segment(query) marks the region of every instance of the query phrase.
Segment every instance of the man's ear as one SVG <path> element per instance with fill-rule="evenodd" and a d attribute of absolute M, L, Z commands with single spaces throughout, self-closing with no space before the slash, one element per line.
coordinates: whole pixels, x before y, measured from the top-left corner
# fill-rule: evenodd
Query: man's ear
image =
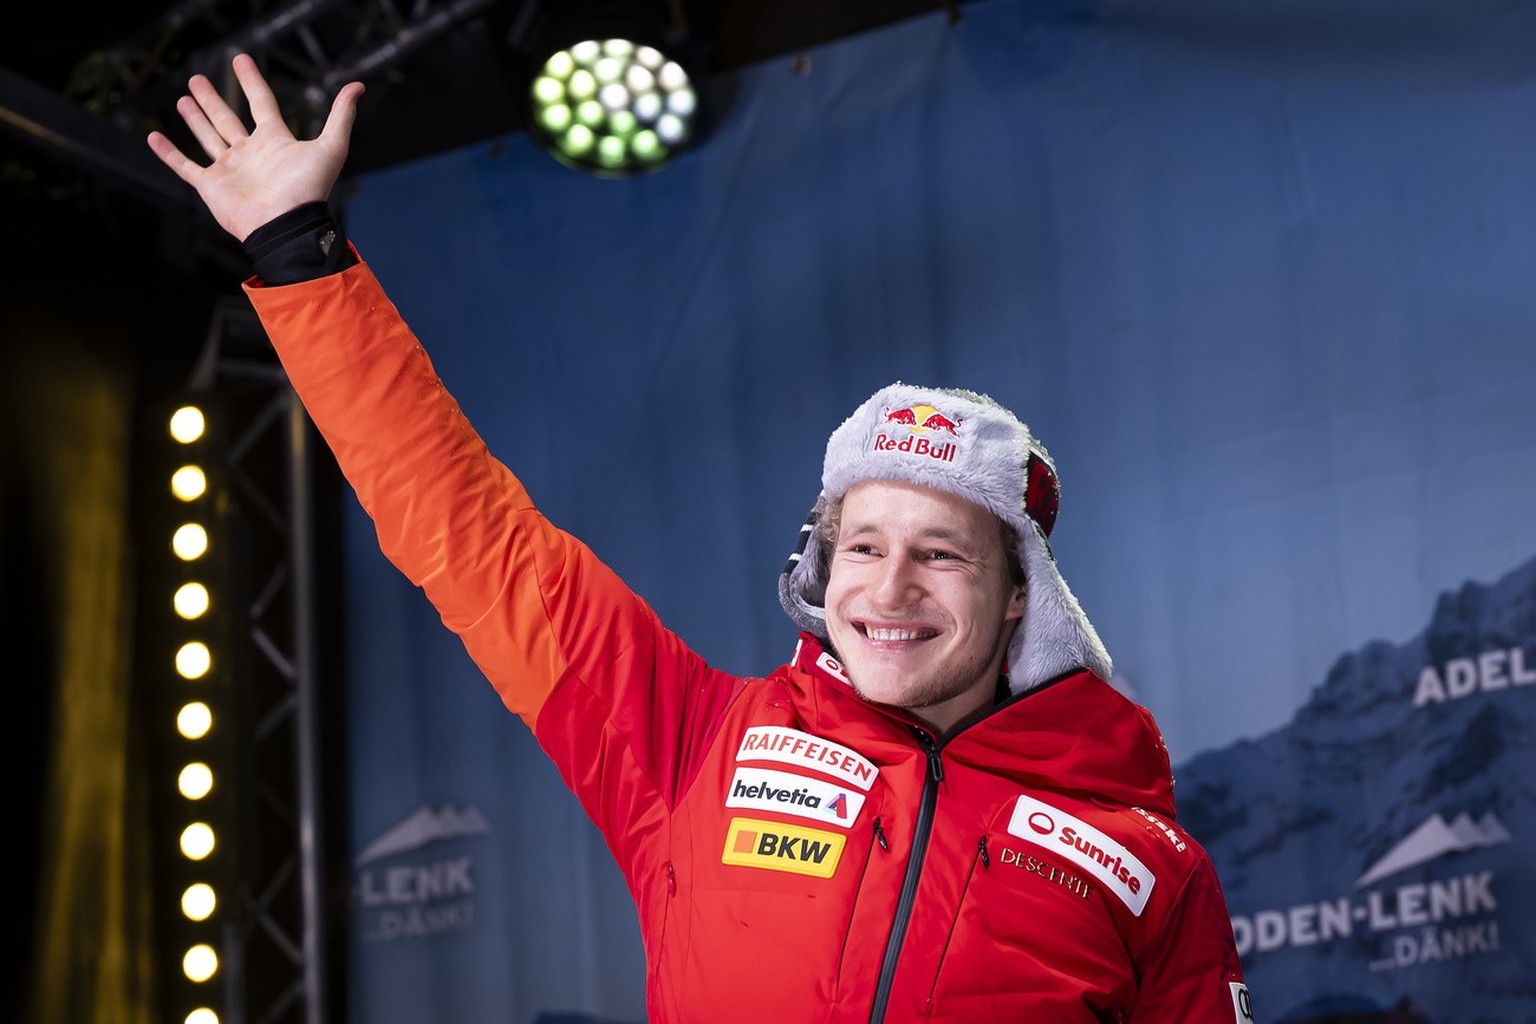
<path fill-rule="evenodd" d="M 1011 593 L 1005 611 L 1005 620 L 1014 620 L 1021 619 L 1024 613 L 1027 584 L 1019 584 L 1011 588 Z"/>

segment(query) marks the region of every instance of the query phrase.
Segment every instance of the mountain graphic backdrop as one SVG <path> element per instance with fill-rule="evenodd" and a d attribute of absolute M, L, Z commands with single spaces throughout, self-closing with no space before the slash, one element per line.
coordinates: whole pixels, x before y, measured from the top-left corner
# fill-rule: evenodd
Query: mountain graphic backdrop
<path fill-rule="evenodd" d="M 1440 597 L 1425 631 L 1400 647 L 1379 641 L 1340 658 L 1287 725 L 1269 734 L 1199 755 L 1175 770 L 1179 821 L 1210 851 L 1221 874 L 1258 1020 L 1279 1024 L 1338 1020 L 1314 1008 L 1331 1003 L 1379 1008 L 1347 1016 L 1351 1022 L 1409 1020 L 1431 1024 L 1536 1024 L 1536 705 L 1536 562 L 1535 558 L 1491 585 L 1469 583 Z"/>

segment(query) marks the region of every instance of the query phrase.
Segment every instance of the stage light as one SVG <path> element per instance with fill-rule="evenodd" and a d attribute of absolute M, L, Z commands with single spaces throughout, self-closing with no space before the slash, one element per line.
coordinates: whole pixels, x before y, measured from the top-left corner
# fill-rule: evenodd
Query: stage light
<path fill-rule="evenodd" d="M 200 523 L 184 523 L 175 530 L 172 539 L 172 548 L 176 555 L 185 561 L 195 560 L 207 552 L 209 543 L 207 531 Z"/>
<path fill-rule="evenodd" d="M 659 170 L 700 139 L 704 118 L 692 52 L 695 48 L 683 27 L 671 23 L 656 0 L 631 0 L 627 2 L 567 2 L 554 6 L 527 49 L 526 61 L 531 70 L 526 91 L 529 135 L 557 160 L 574 169 L 608 178 L 624 178 Z"/>
<path fill-rule="evenodd" d="M 180 838 L 180 849 L 184 856 L 193 861 L 203 860 L 213 851 L 216 841 L 215 833 L 212 827 L 205 822 L 193 822 L 184 829 Z"/>
<path fill-rule="evenodd" d="M 175 663 L 178 674 L 187 679 L 198 679 L 207 674 L 211 667 L 212 661 L 211 651 L 206 644 L 200 641 L 189 641 L 180 647 L 175 656 Z"/>
<path fill-rule="evenodd" d="M 212 727 L 212 712 L 208 705 L 200 701 L 194 701 L 182 706 L 177 715 L 177 731 L 184 737 L 191 740 L 202 739 Z"/>
<path fill-rule="evenodd" d="M 178 791 L 189 800 L 200 800 L 207 796 L 213 787 L 213 774 L 208 765 L 200 762 L 193 762 L 184 766 L 178 776 Z"/>
<path fill-rule="evenodd" d="M 242 798 L 242 778 L 235 766 L 241 725 L 232 697 L 242 660 L 231 629 L 240 602 L 230 599 L 233 560 L 241 554 L 241 542 L 232 539 L 227 405 L 211 396 L 191 393 L 146 411 L 143 491 L 150 500 L 145 514 L 145 583 L 156 610 L 144 649 L 154 698 L 157 770 L 166 782 L 157 787 L 156 901 L 164 947 L 165 1019 L 190 1024 L 216 1024 L 227 1015 L 228 988 L 205 984 L 220 973 L 236 974 L 239 958 L 222 967 L 220 957 L 240 907 L 226 895 L 238 891 L 238 856 L 243 846 L 236 802 Z"/>
<path fill-rule="evenodd" d="M 183 972 L 188 979 L 195 982 L 205 982 L 215 974 L 218 968 L 218 955 L 210 944 L 200 943 L 186 950 L 183 959 Z"/>
<path fill-rule="evenodd" d="M 193 921 L 205 921 L 212 915 L 217 905 L 216 893 L 210 885 L 201 882 L 192 884 L 183 893 L 181 903 L 182 911 L 186 918 Z"/>
<path fill-rule="evenodd" d="M 207 478 L 200 466 L 188 464 L 180 467 L 173 474 L 171 480 L 171 489 L 174 496 L 185 502 L 193 501 L 203 496 L 207 489 Z"/>
<path fill-rule="evenodd" d="M 209 610 L 211 602 L 210 593 L 201 582 L 192 581 L 180 585 L 174 593 L 172 601 L 175 611 L 181 618 L 189 620 L 200 618 Z"/>
<path fill-rule="evenodd" d="M 205 420 L 202 410 L 194 405 L 186 405 L 175 410 L 169 420 L 169 430 L 172 437 L 181 444 L 189 444 L 201 438 L 205 429 Z"/>

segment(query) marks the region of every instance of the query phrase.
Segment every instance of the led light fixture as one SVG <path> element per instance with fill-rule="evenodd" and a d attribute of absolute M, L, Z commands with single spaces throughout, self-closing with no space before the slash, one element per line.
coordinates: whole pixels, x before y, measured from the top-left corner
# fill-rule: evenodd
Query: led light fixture
<path fill-rule="evenodd" d="M 656 2 L 637 0 L 630 3 L 554 3 L 549 18 L 528 49 L 527 119 L 530 136 L 556 159 L 575 169 L 607 178 L 629 177 L 659 170 L 700 138 L 704 112 L 695 75 L 690 71 L 685 34 L 669 24 Z"/>

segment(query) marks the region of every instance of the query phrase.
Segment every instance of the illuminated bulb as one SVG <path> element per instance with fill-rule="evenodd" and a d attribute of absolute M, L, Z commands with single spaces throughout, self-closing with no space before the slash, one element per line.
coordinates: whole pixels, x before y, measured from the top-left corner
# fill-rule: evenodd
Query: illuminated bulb
<path fill-rule="evenodd" d="M 681 118 L 669 112 L 664 114 L 657 120 L 655 129 L 658 136 L 662 141 L 670 145 L 674 145 L 681 141 L 687 128 Z"/>
<path fill-rule="evenodd" d="M 612 38 L 602 42 L 602 49 L 605 54 L 612 57 L 626 57 L 636 49 L 634 43 L 627 39 L 619 38 Z"/>
<path fill-rule="evenodd" d="M 541 102 L 547 104 L 560 101 L 564 95 L 564 87 L 560 81 L 552 77 L 542 76 L 535 80 L 533 87 L 534 96 Z"/>
<path fill-rule="evenodd" d="M 616 167 L 622 164 L 625 154 L 625 143 L 623 139 L 615 136 L 605 136 L 599 140 L 597 145 L 599 162 L 608 167 Z"/>
<path fill-rule="evenodd" d="M 641 94 L 651 91 L 655 86 L 655 78 L 652 72 L 641 64 L 633 64 L 627 69 L 624 79 L 625 83 L 632 92 Z"/>
<path fill-rule="evenodd" d="M 642 160 L 647 161 L 653 160 L 661 155 L 662 149 L 660 142 L 654 131 L 646 129 L 637 132 L 631 141 L 631 146 L 636 156 Z"/>
<path fill-rule="evenodd" d="M 184 1020 L 184 1024 L 219 1024 L 219 1017 L 212 1009 L 205 1007 L 200 1007 L 191 1011 Z"/>
<path fill-rule="evenodd" d="M 578 156 L 590 150 L 595 142 L 595 135 L 590 128 L 582 124 L 577 124 L 572 126 L 562 139 L 561 146 L 567 153 L 573 156 Z"/>
<path fill-rule="evenodd" d="M 189 582 L 180 586 L 173 595 L 173 606 L 176 612 L 181 618 L 189 620 L 199 618 L 207 612 L 210 606 L 210 595 L 206 587 L 198 582 Z"/>
<path fill-rule="evenodd" d="M 669 61 L 662 66 L 657 74 L 657 79 L 663 88 L 670 91 L 685 87 L 688 83 L 688 78 L 686 73 L 676 61 Z"/>
<path fill-rule="evenodd" d="M 602 105 L 612 111 L 616 111 L 624 108 L 629 104 L 630 94 L 627 88 L 621 82 L 613 82 L 603 86 L 599 93 L 599 99 Z"/>
<path fill-rule="evenodd" d="M 609 116 L 609 130 L 613 136 L 626 137 L 634 133 L 637 127 L 637 117 L 628 109 L 615 111 Z"/>
<path fill-rule="evenodd" d="M 633 110 L 639 119 L 648 122 L 653 122 L 663 109 L 663 100 L 661 95 L 655 92 L 646 92 L 637 96 L 633 104 Z"/>
<path fill-rule="evenodd" d="M 573 117 L 571 108 L 563 104 L 555 104 L 541 109 L 538 115 L 540 123 L 550 132 L 557 133 L 565 130 L 572 122 Z"/>
<path fill-rule="evenodd" d="M 218 968 L 218 956 L 213 947 L 205 943 L 200 943 L 188 949 L 184 955 L 182 964 L 184 975 L 193 982 L 205 982 L 215 974 Z"/>
<path fill-rule="evenodd" d="M 208 536 L 204 527 L 196 523 L 185 523 L 175 531 L 172 540 L 172 549 L 177 556 L 186 561 L 194 560 L 205 554 L 208 548 Z"/>
<path fill-rule="evenodd" d="M 672 93 L 667 97 L 667 107 L 674 113 L 685 118 L 696 109 L 696 96 L 692 89 L 683 88 Z"/>
<path fill-rule="evenodd" d="M 208 733 L 212 724 L 211 710 L 207 704 L 195 700 L 183 706 L 179 711 L 176 719 L 178 731 L 183 737 L 192 740 L 200 739 Z"/>
<path fill-rule="evenodd" d="M 213 786 L 213 778 L 211 770 L 208 765 L 200 762 L 193 762 L 184 766 L 178 776 L 178 789 L 183 796 L 191 800 L 199 800 L 207 796 Z"/>
<path fill-rule="evenodd" d="M 213 913 L 217 902 L 215 891 L 206 883 L 194 883 L 185 890 L 181 899 L 181 908 L 184 916 L 193 921 L 204 921 Z"/>
<path fill-rule="evenodd" d="M 185 406 L 176 410 L 169 419 L 169 432 L 176 441 L 185 444 L 195 441 L 202 437 L 205 429 L 205 419 L 200 409 L 194 406 Z"/>
<path fill-rule="evenodd" d="M 580 69 L 572 74 L 568 88 L 570 96 L 578 100 L 589 98 L 596 94 L 598 86 L 597 81 L 590 71 L 585 69 Z"/>
<path fill-rule="evenodd" d="M 196 679 L 206 675 L 211 667 L 211 653 L 207 645 L 200 641 L 189 641 L 181 646 L 175 657 L 176 671 L 185 679 Z"/>
<path fill-rule="evenodd" d="M 593 73 L 597 81 L 604 84 L 617 83 L 623 74 L 623 62 L 616 58 L 606 57 L 597 61 L 593 68 Z"/>
<path fill-rule="evenodd" d="M 180 838 L 180 849 L 184 856 L 195 861 L 204 859 L 213 851 L 215 844 L 215 834 L 211 826 L 203 822 L 193 822 L 184 829 Z"/>
<path fill-rule="evenodd" d="M 203 496 L 207 489 L 207 479 L 202 469 L 195 465 L 185 465 L 174 471 L 171 480 L 171 490 L 174 496 L 183 501 L 191 501 Z"/>
<path fill-rule="evenodd" d="M 570 48 L 570 52 L 575 61 L 584 65 L 589 65 L 598 58 L 600 51 L 600 44 L 595 40 L 588 40 L 577 43 Z"/>
<path fill-rule="evenodd" d="M 561 50 L 550 57 L 545 66 L 546 75 L 562 80 L 570 76 L 575 67 L 575 63 L 569 51 Z"/>

